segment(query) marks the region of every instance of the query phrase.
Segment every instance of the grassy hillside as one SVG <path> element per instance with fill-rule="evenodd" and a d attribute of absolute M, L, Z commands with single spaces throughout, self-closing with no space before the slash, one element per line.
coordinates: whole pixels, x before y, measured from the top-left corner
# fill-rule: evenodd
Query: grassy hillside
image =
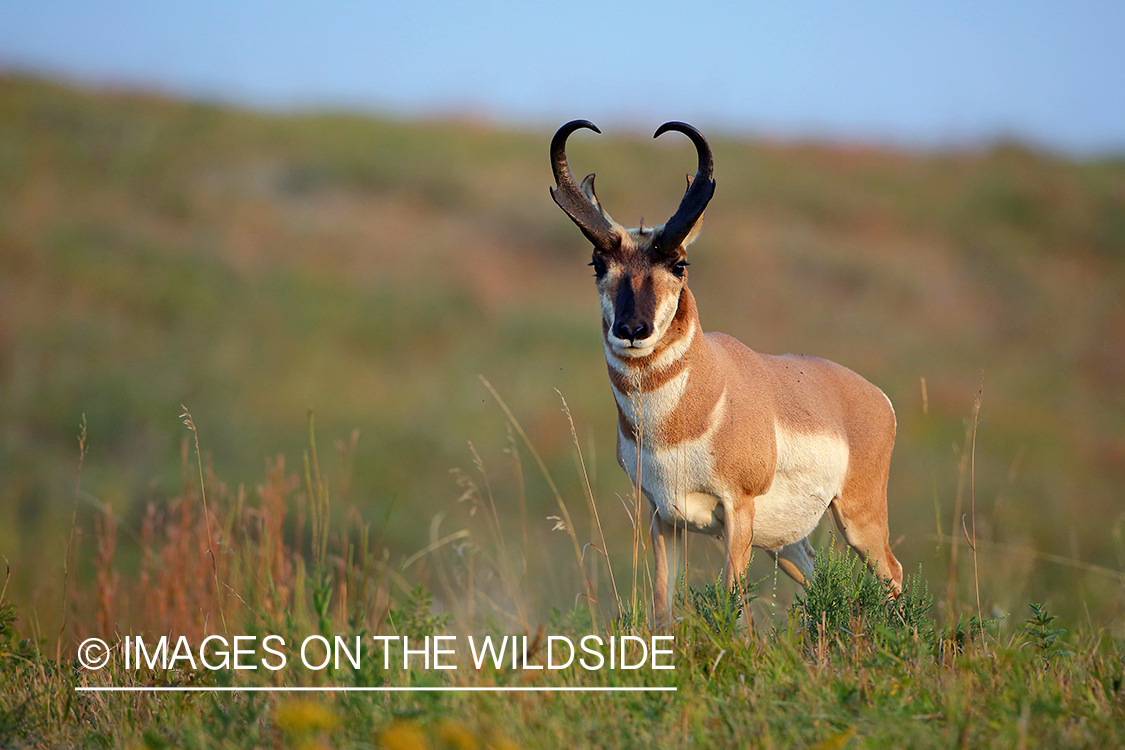
<path fill-rule="evenodd" d="M 392 559 L 402 560 L 442 534 L 476 526 L 454 467 L 481 481 L 471 442 L 498 498 L 504 533 L 527 552 L 527 566 L 552 584 L 534 587 L 534 607 L 570 606 L 579 588 L 567 534 L 551 531 L 559 504 L 480 375 L 488 379 L 522 425 L 573 512 L 580 543 L 592 540 L 583 479 L 557 389 L 568 402 L 614 560 L 632 553 L 628 482 L 613 460 L 615 419 L 604 367 L 585 242 L 549 197 L 548 132 L 522 132 L 474 123 L 397 121 L 334 113 L 262 114 L 133 93 L 93 92 L 11 75 L 0 77 L 0 547 L 12 568 L 6 598 L 35 613 L 45 633 L 57 628 L 64 552 L 76 505 L 80 560 L 90 560 L 94 517 L 108 506 L 122 529 L 116 564 L 135 572 L 145 507 L 175 498 L 196 474 L 179 406 L 191 409 L 209 470 L 232 498 L 255 498 L 269 459 L 283 453 L 298 476 L 312 407 L 339 518 L 349 509 L 376 528 Z M 983 598 L 997 612 L 1022 611 L 1030 600 L 1049 600 L 1056 611 L 1109 623 L 1121 614 L 1125 464 L 1125 169 L 1123 160 L 1076 162 L 1005 143 L 978 152 L 916 153 L 854 146 L 733 140 L 714 137 L 718 189 L 692 256 L 691 280 L 706 328 L 733 334 L 760 351 L 814 353 L 846 364 L 883 388 L 896 405 L 900 427 L 891 482 L 891 533 L 906 569 L 921 565 L 944 600 L 955 513 L 975 493 Z M 579 134 L 570 151 L 575 173 L 598 170 L 601 198 L 618 220 L 659 222 L 673 212 L 695 158 L 685 139 Z M 962 457 L 982 372 L 984 393 L 972 478 Z M 89 434 L 77 502 L 79 426 L 84 414 Z M 718 555 L 700 541 L 701 575 L 709 575 Z M 88 565 L 75 573 L 85 586 L 93 580 Z M 962 583 L 954 608 L 969 601 Z"/>

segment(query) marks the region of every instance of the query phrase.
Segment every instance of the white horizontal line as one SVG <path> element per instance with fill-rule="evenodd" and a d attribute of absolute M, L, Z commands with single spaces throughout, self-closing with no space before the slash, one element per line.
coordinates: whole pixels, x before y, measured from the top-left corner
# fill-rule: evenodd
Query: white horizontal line
<path fill-rule="evenodd" d="M 531 686 L 407 687 L 290 687 L 256 686 L 237 687 L 231 686 L 205 687 L 177 686 L 75 686 L 75 692 L 675 692 L 679 689 L 675 686 L 637 687 L 539 687 Z"/>

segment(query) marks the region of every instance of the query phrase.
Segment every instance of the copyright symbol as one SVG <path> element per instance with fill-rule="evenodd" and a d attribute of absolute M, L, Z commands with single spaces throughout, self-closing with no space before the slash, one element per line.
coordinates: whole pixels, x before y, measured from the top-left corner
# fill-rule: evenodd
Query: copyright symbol
<path fill-rule="evenodd" d="M 80 644 L 77 654 L 78 661 L 85 668 L 89 670 L 99 670 L 106 666 L 110 658 L 110 650 L 106 642 L 98 638 L 88 638 Z"/>

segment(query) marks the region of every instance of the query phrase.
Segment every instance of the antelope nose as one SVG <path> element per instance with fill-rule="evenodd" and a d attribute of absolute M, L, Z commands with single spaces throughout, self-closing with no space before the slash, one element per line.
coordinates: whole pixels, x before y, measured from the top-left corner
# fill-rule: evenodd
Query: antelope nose
<path fill-rule="evenodd" d="M 614 335 L 620 339 L 632 341 L 646 339 L 650 334 L 650 327 L 647 323 L 641 322 L 620 322 L 615 325 L 614 331 Z"/>

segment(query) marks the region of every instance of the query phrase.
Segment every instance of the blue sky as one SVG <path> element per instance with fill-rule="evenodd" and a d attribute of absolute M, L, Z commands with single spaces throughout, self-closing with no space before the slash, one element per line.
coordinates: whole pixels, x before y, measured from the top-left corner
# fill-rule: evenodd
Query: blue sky
<path fill-rule="evenodd" d="M 1125 3 L 1120 0 L 1053 2 L 891 2 L 602 2 L 578 0 L 566 3 L 331 0 L 301 4 L 258 1 L 0 0 L 0 65 L 102 84 L 123 84 L 270 108 L 334 106 L 407 115 L 462 114 L 547 128 L 576 117 L 647 131 L 667 119 L 682 119 L 710 129 L 779 137 L 818 137 L 928 146 L 963 145 L 1010 135 L 1074 155 L 1125 151 Z"/>

